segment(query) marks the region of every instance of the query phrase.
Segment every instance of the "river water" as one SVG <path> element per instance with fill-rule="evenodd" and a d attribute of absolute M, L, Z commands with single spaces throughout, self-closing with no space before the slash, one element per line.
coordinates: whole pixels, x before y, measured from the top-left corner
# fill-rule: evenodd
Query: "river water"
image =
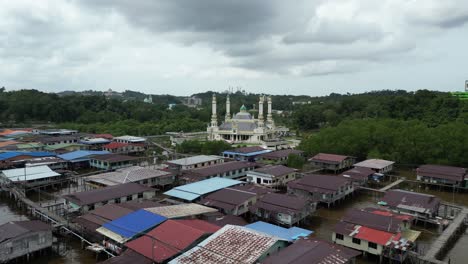
<path fill-rule="evenodd" d="M 350 208 L 363 208 L 373 206 L 380 200 L 378 196 L 361 193 L 350 197 L 346 200 L 336 205 L 332 208 L 319 208 L 314 216 L 310 217 L 308 223 L 302 226 L 315 231 L 314 235 L 322 239 L 329 241 L 331 240 L 332 231 L 335 225 Z M 87 264 L 96 263 L 95 254 L 86 250 L 82 250 L 79 241 L 72 239 L 67 239 L 66 242 L 68 250 L 66 256 L 58 256 L 42 257 L 35 259 L 32 263 L 44 264 L 48 263 L 59 264 Z M 459 193 L 448 190 L 444 191 L 426 189 L 416 184 L 403 183 L 399 188 L 437 195 L 439 197 L 446 201 L 461 204 L 468 206 L 468 193 Z M 468 255 L 468 236 L 465 232 L 459 239 L 447 255 L 445 261 L 451 260 L 451 264 L 459 264 L 467 263 Z M 413 226 L 413 229 L 423 232 L 418 240 L 418 249 L 420 253 L 424 253 L 438 236 L 436 228 L 432 227 Z M 0 224 L 12 221 L 28 219 L 24 216 L 5 200 L 0 197 Z M 369 256 L 358 258 L 358 263 L 363 264 L 377 263 L 379 258 Z M 30 198 L 36 200 L 34 196 Z"/>

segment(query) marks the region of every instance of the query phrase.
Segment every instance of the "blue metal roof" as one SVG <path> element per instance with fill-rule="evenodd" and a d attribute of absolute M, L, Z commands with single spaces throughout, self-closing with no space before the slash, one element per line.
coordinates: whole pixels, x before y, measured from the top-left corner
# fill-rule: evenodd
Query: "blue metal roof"
<path fill-rule="evenodd" d="M 93 151 L 81 150 L 77 150 L 79 151 L 75 151 L 67 153 L 60 155 L 57 156 L 60 158 L 69 161 L 78 160 L 78 159 L 82 160 L 86 160 L 86 158 L 92 155 L 99 155 L 108 154 L 111 152 L 105 151 Z"/>
<path fill-rule="evenodd" d="M 212 178 L 193 183 L 188 184 L 176 187 L 164 193 L 165 194 L 174 197 L 189 201 L 194 200 L 198 198 L 202 195 L 217 191 L 218 190 L 236 185 L 244 183 L 242 181 L 234 180 L 226 178 L 216 177 Z"/>
<path fill-rule="evenodd" d="M 120 218 L 114 220 L 110 222 L 103 224 L 103 227 L 123 237 L 128 238 L 132 238 L 138 234 L 150 229 L 164 222 L 168 218 L 147 211 L 142 209 L 131 213 L 130 213 Z"/>
<path fill-rule="evenodd" d="M 39 152 L 41 151 L 33 152 L 26 152 L 14 151 L 10 151 L 8 152 L 4 152 L 0 153 L 0 160 L 3 160 L 12 158 L 23 155 L 35 157 L 41 157 L 56 156 L 56 154 L 49 152 Z"/>
<path fill-rule="evenodd" d="M 270 235 L 275 236 L 288 241 L 292 241 L 296 240 L 301 237 L 306 237 L 313 233 L 313 231 L 296 227 L 292 227 L 288 229 L 283 227 L 267 223 L 262 221 L 260 221 L 244 226 L 251 229 L 257 231 Z"/>
<path fill-rule="evenodd" d="M 252 156 L 256 156 L 262 154 L 272 152 L 272 150 L 263 150 L 261 151 L 245 153 L 241 153 L 233 151 L 224 151 L 223 154 L 231 155 L 244 156 L 248 157 Z"/>

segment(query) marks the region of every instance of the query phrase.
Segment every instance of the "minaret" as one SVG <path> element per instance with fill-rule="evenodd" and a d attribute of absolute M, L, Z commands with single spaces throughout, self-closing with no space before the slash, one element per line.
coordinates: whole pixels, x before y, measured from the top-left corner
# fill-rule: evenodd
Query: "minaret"
<path fill-rule="evenodd" d="M 259 110 L 258 119 L 258 123 L 260 127 L 263 127 L 264 123 L 263 108 L 264 97 L 263 95 L 259 97 Z"/>
<path fill-rule="evenodd" d="M 231 119 L 230 110 L 230 101 L 229 94 L 227 94 L 226 105 L 226 112 L 225 121 L 227 121 Z"/>
<path fill-rule="evenodd" d="M 215 94 L 213 94 L 212 99 L 212 112 L 211 123 L 211 127 L 215 127 L 217 126 L 217 122 L 216 107 L 216 98 Z"/>
<path fill-rule="evenodd" d="M 273 124 L 272 111 L 272 101 L 271 96 L 268 96 L 268 108 L 267 119 L 267 123 L 272 124 Z"/>

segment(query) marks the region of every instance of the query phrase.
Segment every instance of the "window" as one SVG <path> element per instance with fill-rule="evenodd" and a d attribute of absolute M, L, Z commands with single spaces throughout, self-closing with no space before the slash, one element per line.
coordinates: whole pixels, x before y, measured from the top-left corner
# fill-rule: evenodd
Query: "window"
<path fill-rule="evenodd" d="M 377 244 L 372 242 L 368 242 L 368 247 L 373 249 L 377 249 Z"/>
<path fill-rule="evenodd" d="M 130 201 L 133 199 L 132 195 L 127 196 L 127 199 L 125 200 Z"/>
<path fill-rule="evenodd" d="M 95 209 L 95 205 L 94 204 L 90 204 L 88 208 L 88 210 L 94 210 Z"/>
<path fill-rule="evenodd" d="M 361 244 L 361 240 L 356 238 L 353 238 L 352 241 L 355 245 L 356 244 L 360 245 Z"/>
<path fill-rule="evenodd" d="M 117 204 L 121 203 L 121 199 L 119 198 L 117 198 L 113 201 Z"/>
<path fill-rule="evenodd" d="M 336 239 L 339 240 L 343 240 L 344 238 L 343 234 L 338 234 L 337 232 L 336 237 Z"/>
<path fill-rule="evenodd" d="M 143 184 L 148 184 L 148 180 L 146 179 L 147 180 L 143 180 Z"/>
<path fill-rule="evenodd" d="M 138 193 L 138 197 L 139 199 L 143 198 L 143 193 Z"/>

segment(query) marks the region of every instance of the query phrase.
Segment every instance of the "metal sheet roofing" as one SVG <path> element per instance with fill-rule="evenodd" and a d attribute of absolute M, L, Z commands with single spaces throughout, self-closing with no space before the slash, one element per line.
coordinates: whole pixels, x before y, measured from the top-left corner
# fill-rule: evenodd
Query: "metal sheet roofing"
<path fill-rule="evenodd" d="M 240 181 L 224 178 L 215 177 L 205 180 L 176 187 L 164 193 L 166 195 L 178 198 L 185 200 L 191 201 L 198 198 L 203 195 L 225 188 L 244 183 Z"/>
<path fill-rule="evenodd" d="M 52 170 L 47 166 L 34 166 L 32 167 L 28 167 L 16 169 L 4 170 L 2 172 L 3 175 L 7 178 L 14 182 L 23 181 L 28 181 L 41 179 L 53 177 L 60 176 L 60 174 L 55 172 Z"/>
<path fill-rule="evenodd" d="M 356 167 L 365 167 L 375 169 L 382 169 L 395 163 L 392 161 L 385 160 L 379 159 L 369 159 L 355 164 L 353 165 Z"/>
<path fill-rule="evenodd" d="M 168 220 L 163 223 L 152 230 L 146 235 L 127 243 L 126 246 L 150 259 L 151 259 L 157 262 L 163 262 L 176 255 L 181 253 L 205 235 L 213 233 L 221 228 L 201 220 Z"/>
<path fill-rule="evenodd" d="M 145 210 L 171 219 L 174 218 L 180 218 L 189 216 L 193 216 L 208 213 L 217 212 L 217 209 L 212 208 L 197 204 L 193 203 L 186 204 L 180 204 L 176 205 L 164 206 L 150 208 L 146 208 Z"/>
<path fill-rule="evenodd" d="M 350 263 L 349 261 L 356 256 L 360 255 L 360 251 L 353 250 L 339 245 L 316 239 L 306 240 L 302 239 L 282 250 L 275 254 L 274 254 L 262 261 L 263 264 L 333 264 L 339 264 Z"/>
<path fill-rule="evenodd" d="M 96 182 L 107 186 L 111 186 L 129 182 L 137 182 L 142 180 L 155 178 L 159 177 L 170 176 L 173 174 L 172 173 L 165 171 L 147 168 L 137 166 L 130 167 L 119 169 L 111 172 L 103 173 L 86 177 L 85 178 L 86 181 Z"/>
<path fill-rule="evenodd" d="M 4 160 L 20 156 L 42 157 L 53 156 L 55 156 L 55 154 L 50 152 L 44 152 L 38 151 L 30 152 L 12 151 L 8 151 L 10 152 L 6 152 L 0 153 L 0 160 Z"/>
<path fill-rule="evenodd" d="M 287 184 L 288 188 L 305 190 L 312 193 L 316 192 L 321 193 L 333 193 L 337 191 L 344 186 L 348 185 L 350 182 L 347 178 L 329 175 L 309 174 L 305 174 L 304 177 L 297 180 L 292 181 Z"/>
<path fill-rule="evenodd" d="M 221 263 L 226 264 L 236 264 L 240 263 L 247 264 L 254 263 L 267 251 L 281 239 L 243 227 L 231 225 L 226 225 L 211 236 L 190 250 L 168 263 L 173 264 L 183 263 L 204 264 L 217 264 Z"/>
<path fill-rule="evenodd" d="M 70 161 L 81 160 L 85 160 L 89 157 L 93 155 L 101 155 L 108 154 L 111 152 L 105 151 L 93 151 L 81 150 L 77 150 L 79 151 L 75 151 L 63 154 L 57 156 L 65 160 Z"/>
<path fill-rule="evenodd" d="M 165 221 L 167 218 L 141 209 L 137 211 L 130 213 L 120 218 L 114 220 L 110 222 L 104 224 L 103 227 L 125 238 L 131 238 L 138 234 L 143 232 Z"/>
<path fill-rule="evenodd" d="M 301 237 L 306 237 L 312 234 L 313 231 L 296 227 L 286 228 L 268 223 L 261 221 L 253 223 L 245 226 L 245 227 L 270 235 L 278 237 L 288 241 L 293 241 L 298 239 Z"/>
<path fill-rule="evenodd" d="M 167 163 L 179 165 L 183 166 L 184 165 L 192 165 L 200 163 L 208 162 L 222 159 L 224 158 L 220 156 L 210 155 L 199 155 L 197 156 L 189 157 L 175 160 L 167 161 Z"/>
<path fill-rule="evenodd" d="M 308 160 L 313 161 L 328 163 L 340 163 L 349 158 L 351 157 L 349 156 L 340 155 L 334 154 L 323 153 L 319 153 L 313 157 Z"/>

